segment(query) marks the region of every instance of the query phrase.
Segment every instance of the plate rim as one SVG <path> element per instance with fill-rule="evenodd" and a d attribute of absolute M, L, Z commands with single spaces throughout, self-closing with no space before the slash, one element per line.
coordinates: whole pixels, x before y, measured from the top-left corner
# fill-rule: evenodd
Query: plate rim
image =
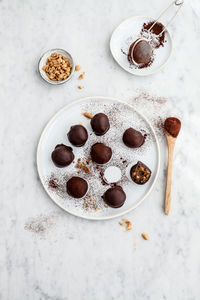
<path fill-rule="evenodd" d="M 173 41 L 170 33 L 168 29 L 166 28 L 167 33 L 168 31 L 170 41 L 171 43 L 171 47 L 169 55 L 165 62 L 162 64 L 156 69 L 151 71 L 144 74 L 139 74 L 134 72 L 134 68 L 132 72 L 129 68 L 127 68 L 120 63 L 116 57 L 112 50 L 112 46 L 111 46 L 113 38 L 114 33 L 118 30 L 121 25 L 127 21 L 132 19 L 143 18 L 153 19 L 153 17 L 146 16 L 142 15 L 138 15 L 134 16 L 127 18 L 120 23 L 112 32 L 109 45 L 110 45 L 110 50 L 112 55 L 114 59 L 122 69 L 123 69 L 129 73 L 136 76 L 148 76 L 154 74 L 160 70 L 166 65 L 170 58 L 172 54 L 173 48 Z"/>
<path fill-rule="evenodd" d="M 112 219 L 126 214 L 137 208 L 147 197 L 151 192 L 157 180 L 160 168 L 160 148 L 157 136 L 156 135 L 155 131 L 150 123 L 147 118 L 130 104 L 126 102 L 113 97 L 99 96 L 90 96 L 92 97 L 87 96 L 89 97 L 80 98 L 71 102 L 60 109 L 50 118 L 44 127 L 39 138 L 39 139 L 36 151 L 36 162 L 37 170 L 39 177 L 41 183 L 45 191 L 53 202 L 66 212 L 77 217 L 79 217 L 83 219 L 99 221 Z M 53 198 L 51 194 L 46 187 L 42 179 L 42 173 L 40 168 L 39 157 L 39 152 L 43 138 L 46 132 L 46 131 L 51 124 L 57 117 L 57 116 L 65 110 L 78 103 L 80 103 L 89 100 L 89 99 L 96 100 L 96 101 L 103 100 L 115 101 L 119 103 L 124 104 L 131 108 L 134 111 L 142 118 L 145 120 L 152 131 L 155 139 L 158 156 L 156 173 L 153 181 L 150 187 L 144 195 L 136 204 L 122 212 L 115 213 L 109 216 L 85 216 L 79 213 L 77 213 L 73 212 L 66 208 L 56 200 Z"/>

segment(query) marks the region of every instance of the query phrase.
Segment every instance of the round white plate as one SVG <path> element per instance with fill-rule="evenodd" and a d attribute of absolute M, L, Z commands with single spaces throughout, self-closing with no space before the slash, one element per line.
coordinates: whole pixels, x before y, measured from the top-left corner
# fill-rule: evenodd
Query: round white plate
<path fill-rule="evenodd" d="M 170 34 L 166 28 L 165 37 L 166 41 L 163 48 L 162 46 L 154 51 L 154 60 L 151 66 L 147 67 L 148 68 L 139 69 L 133 65 L 128 62 L 127 56 L 130 45 L 138 38 L 143 25 L 145 23 L 153 20 L 152 18 L 143 16 L 136 16 L 125 20 L 116 28 L 112 34 L 110 41 L 110 49 L 112 54 L 114 58 L 120 66 L 128 72 L 135 75 L 142 76 L 146 76 L 154 73 L 161 69 L 165 65 L 169 58 L 171 54 L 172 50 L 172 40 Z"/>
<path fill-rule="evenodd" d="M 40 138 L 37 151 L 37 166 L 40 179 L 46 191 L 50 197 L 55 203 L 66 211 L 74 215 L 84 218 L 98 220 L 108 219 L 120 216 L 136 208 L 150 193 L 156 181 L 159 169 L 160 159 L 160 154 L 158 142 L 154 131 L 147 119 L 128 104 L 113 98 L 101 97 L 88 97 L 71 103 L 59 111 L 53 116 L 44 129 Z M 96 142 L 103 142 L 111 147 L 113 151 L 113 155 L 110 161 L 103 167 L 114 166 L 118 166 L 122 170 L 123 178 L 120 184 L 126 193 L 127 197 L 125 203 L 122 207 L 115 209 L 116 208 L 105 207 L 104 203 L 101 197 L 105 191 L 110 187 L 103 184 L 99 177 L 99 170 L 96 169 L 96 164 L 92 164 L 91 174 L 86 174 L 83 172 L 79 175 L 87 179 L 89 186 L 88 195 L 95 195 L 99 206 L 99 210 L 90 209 L 86 211 L 83 207 L 84 199 L 72 199 L 65 191 L 66 177 L 69 178 L 73 175 L 77 175 L 78 170 L 73 163 L 69 166 L 65 168 L 56 168 L 51 159 L 51 154 L 57 144 L 64 143 L 62 144 L 71 145 L 67 137 L 67 133 L 72 125 L 81 123 L 87 128 L 89 137 L 87 143 L 82 147 L 76 147 L 72 146 L 75 156 L 75 162 L 80 157 L 89 157 L 91 145 Z M 96 136 L 91 129 L 90 120 L 81 114 L 85 111 L 95 114 L 99 112 L 104 112 L 109 116 L 110 124 L 110 129 L 104 136 L 100 137 Z M 139 160 L 146 164 L 152 170 L 152 175 L 149 181 L 144 185 L 136 185 L 130 178 L 129 174 L 131 166 Z M 122 141 L 122 135 L 125 129 L 129 128 L 130 126 L 147 134 L 144 145 L 137 149 L 131 149 L 125 146 Z M 59 181 L 64 182 L 61 193 L 49 187 L 49 180 L 52 176 L 57 178 Z"/>

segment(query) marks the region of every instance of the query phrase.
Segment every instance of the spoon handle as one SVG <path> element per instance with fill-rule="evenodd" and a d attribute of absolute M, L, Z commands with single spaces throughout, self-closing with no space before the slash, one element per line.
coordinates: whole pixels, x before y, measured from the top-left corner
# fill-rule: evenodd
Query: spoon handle
<path fill-rule="evenodd" d="M 168 161 L 167 178 L 166 184 L 165 201 L 165 214 L 168 215 L 170 211 L 171 203 L 171 189 L 172 175 L 172 171 L 173 155 L 175 143 L 168 143 Z"/>

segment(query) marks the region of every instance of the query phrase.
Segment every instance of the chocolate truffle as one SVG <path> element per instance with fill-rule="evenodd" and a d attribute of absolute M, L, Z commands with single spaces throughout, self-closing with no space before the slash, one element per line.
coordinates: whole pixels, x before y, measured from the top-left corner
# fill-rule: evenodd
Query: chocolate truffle
<path fill-rule="evenodd" d="M 52 153 L 51 158 L 52 156 L 52 160 L 57 167 L 64 167 L 70 165 L 74 158 L 74 156 L 72 148 L 63 144 L 58 144 L 60 145 L 57 145 Z"/>
<path fill-rule="evenodd" d="M 126 146 L 130 148 L 137 148 L 141 146 L 144 142 L 144 136 L 138 131 L 132 128 L 128 128 L 124 133 L 123 136 L 123 141 Z"/>
<path fill-rule="evenodd" d="M 149 42 L 144 40 L 140 40 L 142 41 L 136 41 L 131 50 L 131 51 L 130 55 L 133 61 L 134 63 L 134 61 L 138 64 L 146 64 L 150 63 L 150 62 L 152 58 L 153 53 L 152 48 Z"/>
<path fill-rule="evenodd" d="M 99 164 L 103 164 L 107 163 L 110 159 L 112 155 L 112 151 L 111 148 L 102 143 L 95 143 L 91 148 L 91 157 L 93 161 Z"/>
<path fill-rule="evenodd" d="M 88 134 L 86 128 L 84 126 L 80 125 L 73 125 L 68 133 L 68 138 L 71 143 L 75 146 L 79 147 L 84 145 L 86 142 L 88 138 Z"/>
<path fill-rule="evenodd" d="M 109 207 L 117 208 L 121 207 L 124 203 L 126 199 L 126 195 L 121 186 L 116 186 L 111 188 L 110 188 L 104 193 L 103 198 L 107 205 L 111 206 Z"/>
<path fill-rule="evenodd" d="M 82 198 L 86 193 L 88 189 L 88 185 L 86 181 L 83 178 L 75 176 L 68 180 L 66 185 L 67 193 L 71 196 L 75 198 Z"/>
<path fill-rule="evenodd" d="M 108 115 L 106 115 L 102 113 L 98 113 L 92 118 L 91 122 L 91 126 L 94 132 L 97 136 L 101 136 L 103 135 L 109 130 L 110 126 L 109 120 L 107 116 Z"/>
<path fill-rule="evenodd" d="M 139 161 L 138 160 L 137 164 L 136 164 L 131 168 L 130 173 L 131 179 L 136 183 L 141 185 L 144 184 L 150 179 L 151 175 L 151 171 L 146 165 Z"/>

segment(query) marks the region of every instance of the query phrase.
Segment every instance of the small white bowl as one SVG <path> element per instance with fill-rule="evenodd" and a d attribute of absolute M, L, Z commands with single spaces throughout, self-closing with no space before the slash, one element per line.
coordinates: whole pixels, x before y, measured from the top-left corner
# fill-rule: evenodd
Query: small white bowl
<path fill-rule="evenodd" d="M 51 49 L 45 52 L 41 57 L 38 64 L 38 70 L 43 80 L 44 80 L 49 83 L 53 85 L 57 85 L 62 84 L 66 82 L 70 79 L 71 79 L 72 75 L 73 75 L 75 66 L 74 63 L 72 56 L 66 51 L 62 49 L 60 49 L 54 48 L 56 49 Z M 72 68 L 70 76 L 67 79 L 59 81 L 54 81 L 48 78 L 48 77 L 43 69 L 42 69 L 44 65 L 45 66 L 47 59 L 54 53 L 60 54 L 64 56 L 68 59 L 69 59 L 70 63 L 72 64 Z"/>

